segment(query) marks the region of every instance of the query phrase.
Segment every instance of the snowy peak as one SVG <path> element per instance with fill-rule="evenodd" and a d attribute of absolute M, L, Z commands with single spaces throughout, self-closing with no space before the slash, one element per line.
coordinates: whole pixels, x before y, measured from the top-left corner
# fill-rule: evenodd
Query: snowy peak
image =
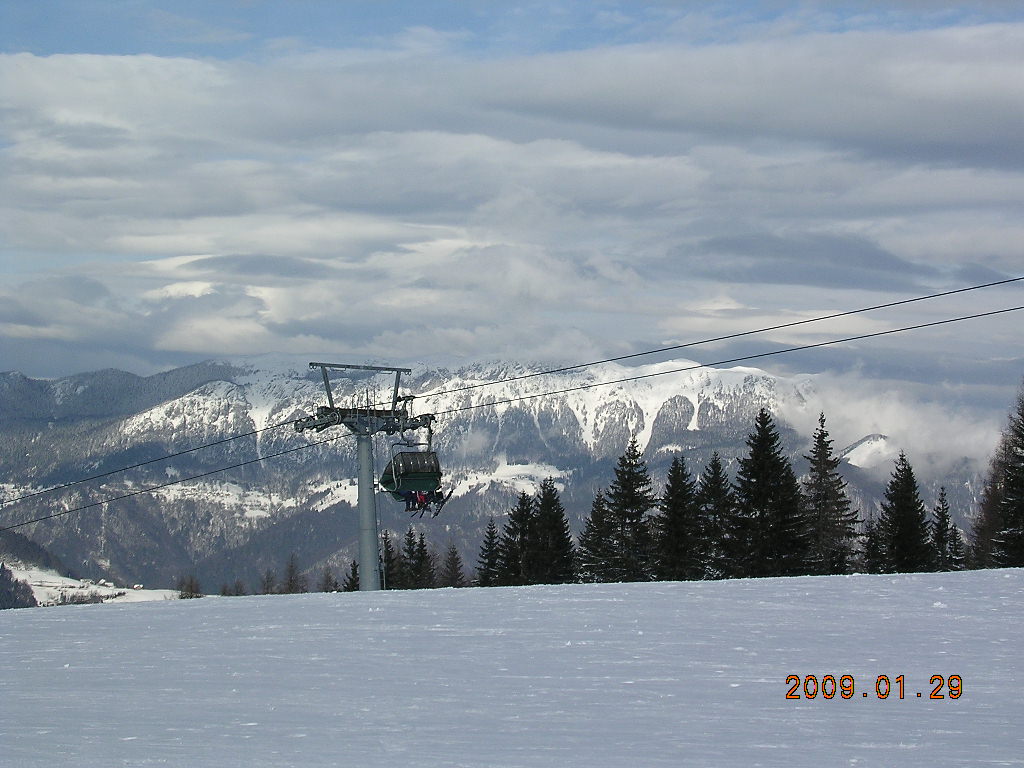
<path fill-rule="evenodd" d="M 889 462 L 896 457 L 899 451 L 892 443 L 889 437 L 883 434 L 874 433 L 866 436 L 849 446 L 840 453 L 840 457 L 845 460 L 851 465 L 865 469 L 870 469 Z"/>

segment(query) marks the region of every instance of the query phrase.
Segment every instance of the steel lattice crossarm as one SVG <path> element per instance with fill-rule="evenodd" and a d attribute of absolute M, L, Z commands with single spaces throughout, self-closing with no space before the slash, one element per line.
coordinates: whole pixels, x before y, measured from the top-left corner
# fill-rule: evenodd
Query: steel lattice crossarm
<path fill-rule="evenodd" d="M 355 433 L 370 435 L 382 432 L 389 435 L 425 428 L 429 430 L 434 420 L 434 415 L 426 414 L 414 417 L 410 415 L 406 404 L 412 397 L 398 397 L 401 373 L 411 373 L 411 369 L 373 366 L 312 362 L 308 367 L 321 369 L 328 402 L 328 406 L 317 406 L 313 415 L 298 420 L 293 424 L 299 433 L 310 428 L 320 432 L 332 426 L 343 425 Z M 390 409 L 335 407 L 327 369 L 363 370 L 395 373 L 395 381 Z"/>
<path fill-rule="evenodd" d="M 435 418 L 431 413 L 418 416 L 410 416 L 404 407 L 397 410 L 320 406 L 315 409 L 314 415 L 297 420 L 294 424 L 295 430 L 301 432 L 311 428 L 319 432 L 332 426 L 344 425 L 357 434 L 374 434 L 382 432 L 391 435 L 411 430 L 430 428 Z"/>

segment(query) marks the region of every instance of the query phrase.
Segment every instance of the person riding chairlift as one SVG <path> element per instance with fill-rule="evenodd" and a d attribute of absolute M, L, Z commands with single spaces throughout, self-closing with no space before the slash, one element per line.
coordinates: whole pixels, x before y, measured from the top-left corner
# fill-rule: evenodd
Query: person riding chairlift
<path fill-rule="evenodd" d="M 421 514 L 430 508 L 432 504 L 437 504 L 439 509 L 442 504 L 446 501 L 447 497 L 440 489 L 427 492 L 421 491 L 403 490 L 398 492 L 405 503 L 407 512 L 420 512 Z"/>

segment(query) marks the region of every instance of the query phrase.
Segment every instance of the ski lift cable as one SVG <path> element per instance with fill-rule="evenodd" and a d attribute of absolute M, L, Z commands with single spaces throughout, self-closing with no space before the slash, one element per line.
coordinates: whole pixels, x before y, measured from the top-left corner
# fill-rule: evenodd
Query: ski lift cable
<path fill-rule="evenodd" d="M 1020 276 L 962 288 L 811 318 L 655 349 L 511 377 L 488 382 L 482 382 L 451 389 L 418 395 L 417 397 L 437 397 L 485 387 L 574 370 L 722 341 L 728 340 L 869 312 L 962 293 L 1024 281 L 1024 276 Z M 267 431 L 296 424 L 297 418 L 258 429 L 224 438 L 159 457 L 7 499 L 0 500 L 0 508 L 12 504 L 95 480 L 104 478 L 220 445 Z"/>
<path fill-rule="evenodd" d="M 238 434 L 162 456 L 127 466 L 75 480 L 29 493 L 16 497 L 0 500 L 0 507 L 18 502 L 49 493 L 67 489 L 76 485 L 108 477 L 163 461 L 174 459 L 204 449 L 214 447 L 236 440 L 257 435 L 266 431 L 294 424 L 296 420 L 291 420 L 243 433 Z"/>
<path fill-rule="evenodd" d="M 217 474 L 247 466 L 268 459 L 276 458 L 354 435 L 347 433 L 342 433 L 332 437 L 269 454 L 217 469 L 151 486 L 65 510 L 38 517 L 11 525 L 0 527 L 0 533 L 33 524 L 79 512 L 166 488 L 183 483 L 201 479 Z"/>
<path fill-rule="evenodd" d="M 987 317 L 1024 310 L 1024 305 L 951 318 L 909 326 L 797 346 L 706 363 L 698 363 L 688 366 L 570 387 L 558 390 L 525 395 L 487 402 L 436 412 L 436 416 L 448 415 L 490 406 L 508 404 L 558 394 L 562 394 L 618 384 L 666 375 L 685 372 L 785 354 L 800 351 L 819 348 L 944 325 L 962 321 Z"/>
<path fill-rule="evenodd" d="M 469 406 L 442 412 L 437 415 L 447 415 L 500 404 L 506 404 L 655 377 L 783 354 L 917 330 L 1024 310 L 1024 305 L 962 316 L 893 329 L 798 346 L 691 366 L 582 385 Z M 343 433 L 333 437 L 291 448 L 185 478 L 181 478 L 73 508 L 54 513 L 0 528 L 1 532 L 60 517 L 209 476 L 321 445 L 346 437 L 353 437 L 351 433 Z"/>
<path fill-rule="evenodd" d="M 470 390 L 542 376 L 566 372 L 608 363 L 616 362 L 723 341 L 834 319 L 870 312 L 992 287 L 1024 281 L 1024 275 L 992 282 L 916 297 L 800 320 L 674 345 L 547 370 L 525 374 L 492 382 L 483 382 L 441 391 L 419 395 L 418 397 L 431 397 L 454 394 Z"/>

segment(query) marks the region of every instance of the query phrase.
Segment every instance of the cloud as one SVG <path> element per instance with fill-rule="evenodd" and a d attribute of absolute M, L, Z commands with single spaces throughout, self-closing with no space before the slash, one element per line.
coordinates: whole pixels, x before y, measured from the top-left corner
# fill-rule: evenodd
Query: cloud
<path fill-rule="evenodd" d="M 688 261 L 691 272 L 714 280 L 827 287 L 843 286 L 847 288 L 876 289 L 883 285 L 889 290 L 921 292 L 927 281 L 937 276 L 937 270 L 926 265 L 915 264 L 891 254 L 864 238 L 847 235 L 804 233 L 793 236 L 782 236 L 769 233 L 726 235 L 708 239 L 701 244 L 700 256 L 679 255 Z"/>
<path fill-rule="evenodd" d="M 279 350 L 407 359 L 494 356 L 573 362 L 753 328 L 1021 271 L 1024 227 L 1021 223 L 1024 23 L 1009 21 L 969 25 L 929 10 L 929 22 L 912 23 L 918 4 L 904 5 L 900 25 L 871 3 L 862 22 L 813 7 L 802 14 L 759 5 L 741 17 L 658 3 L 644 8 L 553 7 L 550 36 L 526 45 L 527 20 L 488 41 L 484 21 L 432 26 L 420 22 L 335 47 L 297 35 L 286 45 L 224 60 L 148 55 L 0 55 L 0 250 L 8 283 L 0 321 L 7 366 L 53 371 L 54 345 L 44 361 L 28 339 L 66 340 L 104 364 L 128 360 L 150 370 L 187 358 Z M 901 360 L 944 375 L 943 354 L 996 356 L 1014 342 L 1008 324 L 987 331 L 987 340 L 937 335 L 901 358 L 899 341 L 865 353 L 874 374 L 919 379 Z M 835 333 L 865 332 L 965 308 L 953 301 L 939 308 L 831 325 Z M 168 25 L 190 35 L 236 29 L 212 17 Z M 826 330 L 808 328 L 770 337 L 780 343 L 822 338 Z"/>

